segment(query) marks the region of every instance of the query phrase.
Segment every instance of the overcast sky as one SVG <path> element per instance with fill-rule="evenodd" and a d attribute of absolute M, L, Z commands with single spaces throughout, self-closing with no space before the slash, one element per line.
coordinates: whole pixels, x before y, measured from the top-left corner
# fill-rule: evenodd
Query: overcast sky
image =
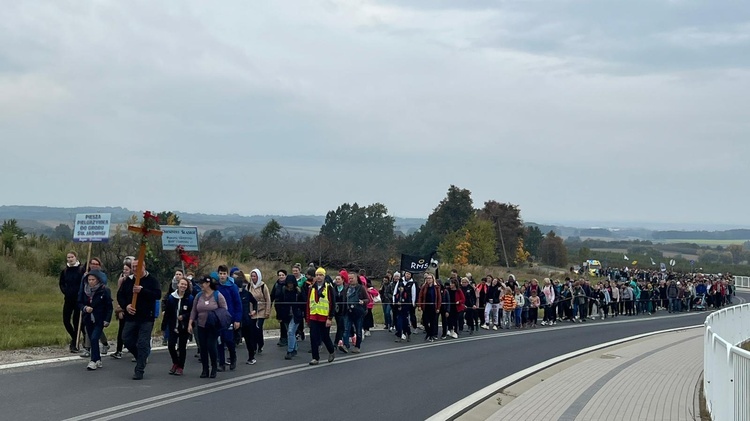
<path fill-rule="evenodd" d="M 470 190 L 477 208 L 490 199 L 519 205 L 524 221 L 553 222 L 584 220 L 723 224 L 750 226 L 750 3 L 746 1 L 641 0 L 371 1 L 132 1 L 7 1 L 0 10 L 0 137 L 2 141 L 0 204 L 63 206 L 89 205 L 212 213 L 267 214 L 323 214 L 344 202 L 383 203 L 397 217 L 426 217 L 454 184 Z"/>

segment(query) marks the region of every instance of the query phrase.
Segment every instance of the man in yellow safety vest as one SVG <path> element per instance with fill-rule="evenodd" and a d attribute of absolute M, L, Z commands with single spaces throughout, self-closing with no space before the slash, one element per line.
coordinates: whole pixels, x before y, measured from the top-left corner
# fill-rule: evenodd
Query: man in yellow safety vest
<path fill-rule="evenodd" d="M 310 334 L 313 359 L 308 363 L 311 365 L 318 365 L 320 357 L 319 349 L 322 342 L 325 346 L 329 353 L 328 362 L 332 362 L 335 357 L 335 349 L 330 337 L 330 329 L 335 313 L 334 307 L 335 303 L 332 287 L 325 280 L 326 271 L 322 267 L 315 270 L 315 282 L 309 290 L 307 312 L 308 323 Z"/>

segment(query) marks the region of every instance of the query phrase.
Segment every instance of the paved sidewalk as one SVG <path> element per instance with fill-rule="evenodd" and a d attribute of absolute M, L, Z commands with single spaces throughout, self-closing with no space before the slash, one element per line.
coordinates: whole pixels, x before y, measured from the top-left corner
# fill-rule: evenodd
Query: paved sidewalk
<path fill-rule="evenodd" d="M 691 329 L 672 333 L 661 334 L 654 337 L 588 354 L 580 361 L 555 374 L 531 377 L 536 383 L 493 414 L 487 419 L 500 421 L 513 420 L 595 421 L 602 420 L 652 420 L 656 421 L 679 420 L 699 420 L 698 384 L 703 368 L 703 329 Z M 507 388 L 504 397 L 512 397 Z"/>

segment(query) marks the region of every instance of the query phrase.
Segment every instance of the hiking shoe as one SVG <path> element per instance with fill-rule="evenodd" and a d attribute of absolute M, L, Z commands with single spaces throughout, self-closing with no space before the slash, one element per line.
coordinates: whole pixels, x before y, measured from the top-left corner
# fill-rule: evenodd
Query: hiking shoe
<path fill-rule="evenodd" d="M 92 361 L 90 361 L 87 366 L 87 370 L 91 370 L 92 371 L 97 369 L 98 368 L 96 362 Z"/>
<path fill-rule="evenodd" d="M 253 358 L 254 359 L 250 359 L 246 361 L 247 366 L 248 365 L 252 365 L 256 364 L 257 360 Z"/>
<path fill-rule="evenodd" d="M 111 357 L 115 359 L 121 359 L 122 357 L 122 352 L 116 352 L 112 354 Z"/>
<path fill-rule="evenodd" d="M 310 361 L 309 364 L 310 365 L 315 366 L 313 365 L 318 365 L 319 363 L 319 361 L 314 359 Z"/>

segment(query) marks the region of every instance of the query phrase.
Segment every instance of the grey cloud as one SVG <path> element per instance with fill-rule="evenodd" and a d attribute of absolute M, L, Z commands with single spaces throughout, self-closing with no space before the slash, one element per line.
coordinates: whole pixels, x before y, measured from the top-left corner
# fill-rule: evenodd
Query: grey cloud
<path fill-rule="evenodd" d="M 746 116 L 750 87 L 744 37 L 747 7 L 739 3 L 712 8 L 698 2 L 594 2 L 362 2 L 310 0 L 297 3 L 187 2 L 155 5 L 151 2 L 18 2 L 0 11 L 0 129 L 8 171 L 25 175 L 22 186 L 8 178 L 0 178 L 0 189 L 9 203 L 63 205 L 95 204 L 207 212 L 322 214 L 344 202 L 383 202 L 396 215 L 425 217 L 443 197 L 450 183 L 473 190 L 476 204 L 492 199 L 520 204 L 524 219 L 673 220 L 743 223 L 748 199 L 733 193 L 744 189 L 745 163 L 750 154 Z M 670 206 L 599 206 L 594 197 L 642 195 L 644 201 Z M 692 206 L 696 196 L 705 201 L 731 197 L 737 202 L 719 209 Z M 86 163 L 72 171 L 60 163 L 61 157 Z M 70 194 L 72 178 L 86 196 Z M 51 171 L 30 171 L 29 162 Z M 138 193 L 122 194 L 143 185 Z"/>

